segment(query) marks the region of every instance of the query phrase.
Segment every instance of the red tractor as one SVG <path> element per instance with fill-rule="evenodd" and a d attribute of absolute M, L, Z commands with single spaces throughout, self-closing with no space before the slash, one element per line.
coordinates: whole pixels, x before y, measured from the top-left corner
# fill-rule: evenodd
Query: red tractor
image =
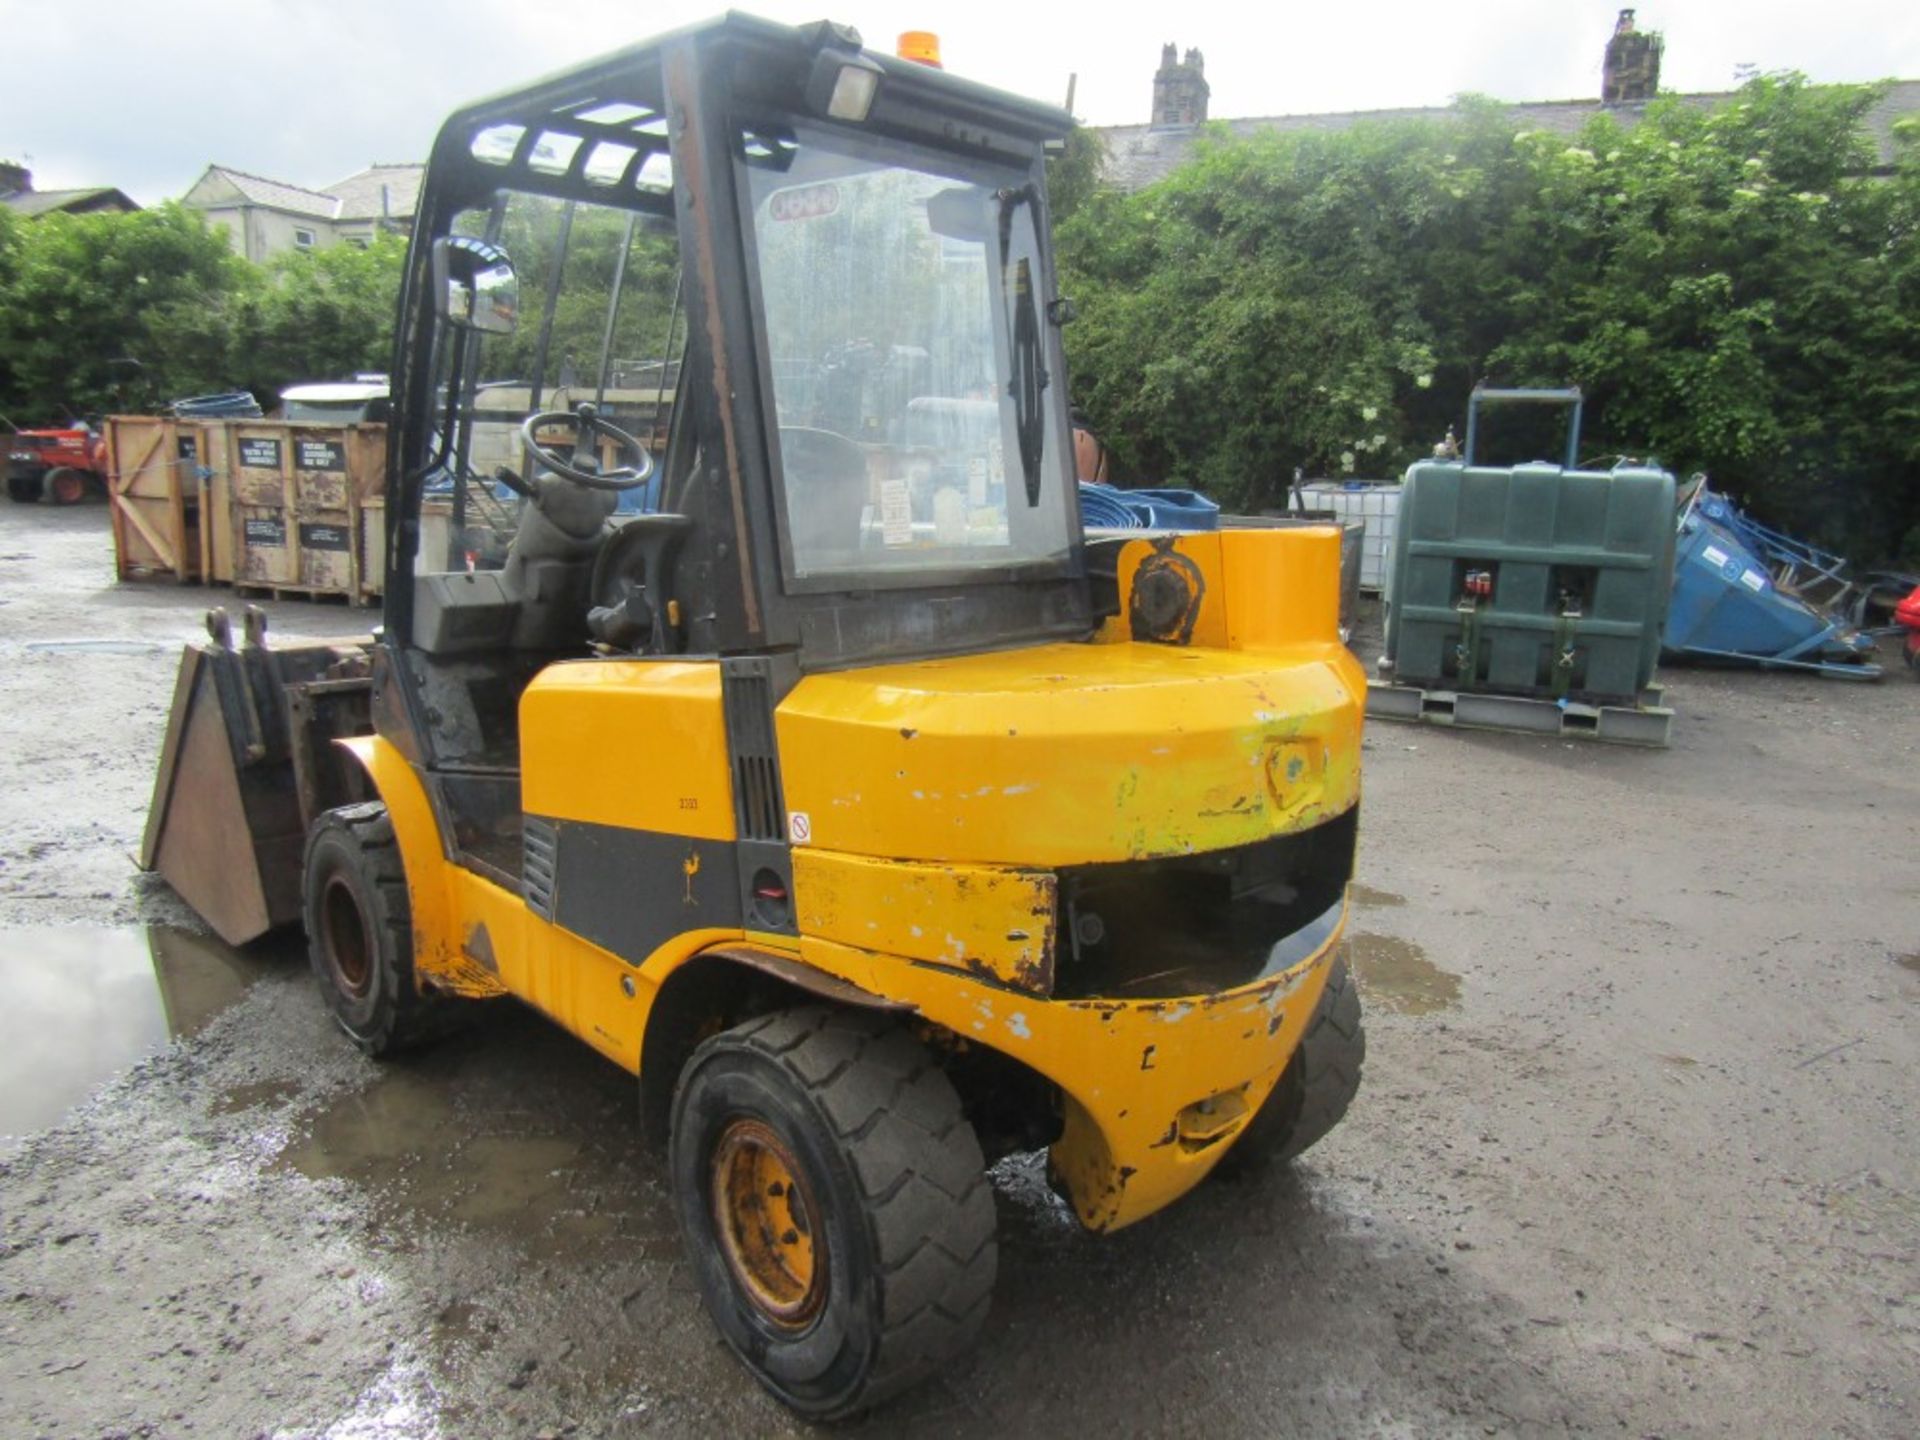
<path fill-rule="evenodd" d="M 22 503 L 41 501 L 61 505 L 75 504 L 91 496 L 104 496 L 107 489 L 108 458 L 103 436 L 84 421 L 76 420 L 64 428 L 16 429 L 5 439 L 7 493 L 12 500 Z"/>

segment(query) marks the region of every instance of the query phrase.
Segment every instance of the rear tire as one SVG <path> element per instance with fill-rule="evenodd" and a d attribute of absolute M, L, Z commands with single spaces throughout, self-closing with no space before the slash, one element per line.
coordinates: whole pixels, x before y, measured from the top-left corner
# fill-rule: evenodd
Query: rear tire
<path fill-rule="evenodd" d="M 706 1307 L 727 1342 L 763 1386 L 800 1415 L 817 1420 L 846 1418 L 929 1377 L 970 1346 L 987 1312 L 997 1265 L 994 1203 L 979 1144 L 951 1084 L 930 1053 L 895 1021 L 858 1010 L 807 1007 L 764 1016 L 704 1041 L 685 1065 L 676 1091 L 669 1166 L 683 1234 Z"/>
<path fill-rule="evenodd" d="M 1240 1168 L 1257 1168 L 1269 1164 L 1290 1162 L 1330 1132 L 1344 1117 L 1359 1088 L 1366 1046 L 1358 988 L 1343 956 L 1333 962 L 1321 999 L 1281 1080 L 1225 1158 Z"/>
<path fill-rule="evenodd" d="M 421 994 L 415 981 L 409 899 L 398 845 L 384 803 L 369 802 L 327 811 L 316 820 L 307 841 L 303 906 L 312 964 L 321 992 L 340 1027 L 366 1054 L 381 1058 L 432 1036 L 449 1001 Z"/>
<path fill-rule="evenodd" d="M 56 466 L 47 472 L 42 483 L 42 496 L 47 503 L 62 506 L 78 504 L 86 497 L 88 486 L 87 477 L 83 472 L 68 466 Z"/>

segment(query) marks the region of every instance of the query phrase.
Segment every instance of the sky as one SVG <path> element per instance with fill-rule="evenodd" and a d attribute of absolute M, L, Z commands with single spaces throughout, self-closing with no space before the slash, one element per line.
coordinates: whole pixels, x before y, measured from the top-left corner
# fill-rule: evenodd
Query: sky
<path fill-rule="evenodd" d="M 111 184 L 147 204 L 182 195 L 210 162 L 309 187 L 329 184 L 373 163 L 423 159 L 439 121 L 458 105 L 715 13 L 714 0 L 568 0 L 564 6 L 510 0 L 0 0 L 0 32 L 11 60 L 0 88 L 0 156 L 29 164 L 39 190 Z M 1597 96 L 1601 55 L 1619 7 L 1611 0 L 1370 0 L 1308 5 L 1295 0 L 1182 0 L 1157 6 L 1043 4 L 1008 0 L 751 0 L 743 8 L 795 24 L 825 17 L 856 25 L 870 48 L 891 50 L 902 29 L 939 33 L 950 72 L 1059 104 L 1076 74 L 1074 111 L 1090 125 L 1145 123 L 1162 44 L 1203 51 L 1213 118 L 1444 104 L 1463 91 L 1522 101 Z M 1663 89 L 1730 89 L 1738 66 L 1800 70 L 1821 82 L 1920 77 L 1920 3 L 1909 0 L 1651 0 L 1638 6 L 1639 26 L 1666 34 Z"/>

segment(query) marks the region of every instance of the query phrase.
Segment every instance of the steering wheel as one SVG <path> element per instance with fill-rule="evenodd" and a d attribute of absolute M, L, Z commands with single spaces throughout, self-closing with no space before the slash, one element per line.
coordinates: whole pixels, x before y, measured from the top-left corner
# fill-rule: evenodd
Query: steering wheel
<path fill-rule="evenodd" d="M 532 462 L 576 484 L 594 490 L 618 492 L 639 488 L 650 479 L 654 467 L 652 453 L 635 437 L 599 416 L 593 404 L 584 402 L 573 411 L 560 410 L 538 413 L 527 418 L 520 428 L 522 442 Z M 636 458 L 636 463 L 602 471 L 595 456 L 595 440 L 602 435 L 610 437 L 626 452 Z M 570 457 L 541 442 L 538 437 L 541 430 L 562 424 L 573 428 L 574 440 Z"/>

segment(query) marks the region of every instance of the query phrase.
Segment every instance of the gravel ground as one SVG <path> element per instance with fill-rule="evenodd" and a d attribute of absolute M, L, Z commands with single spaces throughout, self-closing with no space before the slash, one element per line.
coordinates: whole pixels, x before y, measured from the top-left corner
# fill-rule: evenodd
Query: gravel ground
<path fill-rule="evenodd" d="M 1104 1240 L 1078 1234 L 1029 1161 L 1001 1167 L 1002 1283 L 982 1346 L 961 1367 L 852 1428 L 852 1434 L 1531 1435 L 1911 1435 L 1920 1430 L 1920 1156 L 1912 1123 L 1920 970 L 1920 686 L 1682 670 L 1664 676 L 1679 719 L 1669 752 L 1377 724 L 1369 730 L 1355 959 L 1370 1012 L 1368 1081 L 1348 1122 L 1289 1174 L 1210 1184 L 1156 1219 Z M 470 1030 L 403 1064 L 369 1063 L 329 1029 L 295 936 L 231 955 L 197 938 L 177 901 L 132 871 L 178 650 L 218 592 L 113 586 L 104 512 L 1 505 L 0 973 L 11 981 L 0 1038 L 2 1089 L 30 1097 L 57 1081 L 88 1097 L 60 1118 L 32 1117 L 0 1144 L 0 1434 L 27 1436 L 611 1436 L 803 1432 L 733 1362 L 698 1308 L 654 1159 L 640 1147 L 627 1077 L 527 1012 L 491 1006 Z M 275 634 L 350 634 L 368 628 L 365 610 L 274 605 Z"/>

